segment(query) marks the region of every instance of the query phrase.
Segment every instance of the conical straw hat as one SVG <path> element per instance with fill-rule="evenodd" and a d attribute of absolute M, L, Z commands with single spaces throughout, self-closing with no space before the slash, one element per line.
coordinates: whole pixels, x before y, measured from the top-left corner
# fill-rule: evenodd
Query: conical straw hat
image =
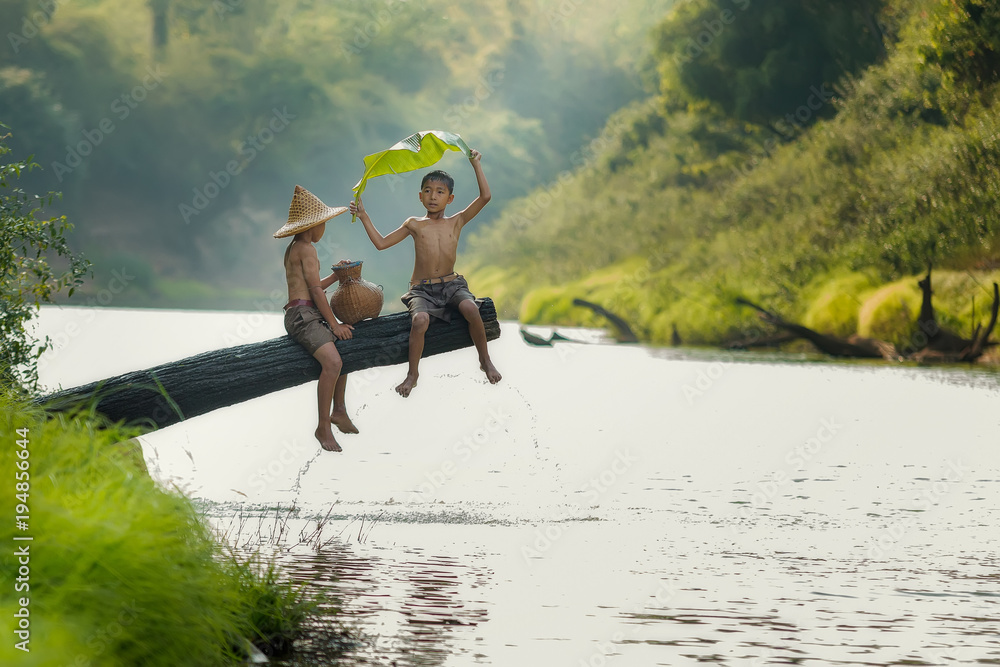
<path fill-rule="evenodd" d="M 288 221 L 283 227 L 273 234 L 274 238 L 281 238 L 297 234 L 316 226 L 348 211 L 348 207 L 329 207 L 313 194 L 301 186 L 296 185 L 292 200 L 289 208 Z"/>

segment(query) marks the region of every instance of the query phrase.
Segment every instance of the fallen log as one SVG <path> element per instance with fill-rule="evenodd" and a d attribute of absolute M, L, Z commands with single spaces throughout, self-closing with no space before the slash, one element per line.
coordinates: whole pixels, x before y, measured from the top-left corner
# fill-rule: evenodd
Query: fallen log
<path fill-rule="evenodd" d="M 542 337 L 532 333 L 521 327 L 519 331 L 524 341 L 530 345 L 542 347 L 552 347 L 556 341 L 569 341 L 570 339 L 555 331 L 551 333 L 548 339 Z"/>
<path fill-rule="evenodd" d="M 846 339 L 820 333 L 801 325 L 787 321 L 779 316 L 744 298 L 738 296 L 736 303 L 750 307 L 758 311 L 764 320 L 793 335 L 811 341 L 820 351 L 833 356 L 855 358 L 880 358 L 891 360 L 898 358 L 899 354 L 891 344 L 884 341 L 853 335 Z"/>
<path fill-rule="evenodd" d="M 724 346 L 728 349 L 735 350 L 747 350 L 755 348 L 775 348 L 798 339 L 799 336 L 789 333 L 783 333 L 770 336 L 759 336 L 750 338 L 727 341 Z"/>
<path fill-rule="evenodd" d="M 116 422 L 122 421 L 161 428 L 221 408 L 318 379 L 321 365 L 288 335 L 267 341 L 207 352 L 178 361 L 122 375 L 40 397 L 35 402 L 52 411 L 64 411 L 90 407 Z M 335 342 L 343 360 L 343 372 L 347 373 L 407 362 L 410 321 L 409 313 L 397 313 L 356 323 L 352 339 Z M 425 337 L 424 357 L 473 346 L 465 319 L 456 315 L 449 324 L 433 318 Z M 492 299 L 477 300 L 489 341 L 500 337 L 500 328 Z"/>
<path fill-rule="evenodd" d="M 609 311 L 600 305 L 578 298 L 574 298 L 573 305 L 589 308 L 595 313 L 604 317 L 614 326 L 617 332 L 616 339 L 622 343 L 638 343 L 638 338 L 625 321 L 619 316 Z"/>

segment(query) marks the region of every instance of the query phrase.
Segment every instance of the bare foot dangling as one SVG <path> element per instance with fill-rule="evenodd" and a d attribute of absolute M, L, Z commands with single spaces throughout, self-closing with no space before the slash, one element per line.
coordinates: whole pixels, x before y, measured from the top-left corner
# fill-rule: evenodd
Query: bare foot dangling
<path fill-rule="evenodd" d="M 493 364 L 491 360 L 487 359 L 486 361 L 481 362 L 481 370 L 483 370 L 487 378 L 491 384 L 497 384 L 502 378 L 502 376 Z"/>
<path fill-rule="evenodd" d="M 403 397 L 408 397 L 412 389 L 416 387 L 418 376 L 416 375 L 407 374 L 403 382 L 394 389 Z"/>
<path fill-rule="evenodd" d="M 338 452 L 342 452 L 342 449 L 334 437 L 331 430 L 327 429 L 325 430 L 318 428 L 314 434 L 323 449 L 327 451 Z"/>
<path fill-rule="evenodd" d="M 335 425 L 340 432 L 347 434 L 355 434 L 360 433 L 358 429 L 353 423 L 346 411 L 338 411 L 336 410 L 331 413 L 330 418 L 331 423 Z"/>

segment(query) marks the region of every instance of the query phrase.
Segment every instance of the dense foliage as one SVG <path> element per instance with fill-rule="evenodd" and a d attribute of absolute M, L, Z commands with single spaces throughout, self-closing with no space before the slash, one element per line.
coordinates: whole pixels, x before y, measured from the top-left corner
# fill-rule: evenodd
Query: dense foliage
<path fill-rule="evenodd" d="M 0 22 L 5 28 L 0 51 L 0 119 L 15 131 L 13 148 L 20 154 L 34 154 L 45 171 L 33 174 L 32 190 L 62 190 L 60 210 L 74 220 L 78 245 L 96 264 L 95 293 L 107 285 L 113 270 L 139 276 L 114 305 L 175 304 L 187 294 L 189 305 L 199 305 L 191 278 L 265 295 L 281 285 L 281 246 L 270 234 L 281 225 L 295 184 L 301 184 L 332 204 L 346 204 L 361 173 L 363 156 L 385 148 L 417 130 L 439 129 L 457 132 L 482 151 L 496 202 L 522 195 L 566 166 L 581 137 L 598 130 L 611 112 L 642 93 L 641 65 L 648 14 L 661 15 L 672 0 L 633 0 L 611 14 L 597 3 L 516 0 L 504 3 L 456 3 L 449 0 L 163 0 L 130 3 L 123 0 L 0 0 Z M 386 285 L 407 279 L 405 256 L 375 253 L 359 225 L 344 224 L 326 238 L 326 260 L 350 256 L 368 261 L 365 272 Z M 389 230 L 415 211 L 417 184 L 401 179 L 378 183 L 366 203 L 379 224 Z M 474 183 L 458 157 L 443 162 L 457 177 L 456 205 L 471 200 Z M 500 208 L 494 204 L 476 221 L 485 225 Z"/>
<path fill-rule="evenodd" d="M 790 316 L 804 317 L 817 295 L 833 288 L 854 304 L 854 320 L 866 294 L 882 283 L 908 279 L 932 262 L 940 268 L 988 271 L 1000 265 L 1000 215 L 995 204 L 1000 193 L 1000 116 L 996 108 L 996 3 L 923 0 L 917 3 L 889 2 L 880 8 L 860 2 L 850 14 L 857 35 L 883 34 L 885 55 L 861 38 L 852 59 L 839 55 L 824 31 L 848 18 L 835 16 L 847 3 L 830 4 L 826 19 L 801 22 L 815 32 L 805 41 L 827 48 L 822 67 L 841 65 L 806 87 L 796 58 L 755 54 L 777 70 L 762 84 L 789 86 L 774 97 L 798 106 L 766 108 L 717 95 L 709 84 L 691 80 L 693 68 L 673 58 L 684 45 L 660 46 L 662 93 L 614 115 L 582 167 L 510 206 L 498 224 L 479 235 L 473 245 L 480 268 L 474 275 L 504 304 L 530 321 L 595 322 L 570 304 L 573 296 L 600 295 L 604 305 L 623 314 L 650 339 L 667 342 L 675 325 L 686 342 L 716 342 L 743 335 L 754 319 L 732 303 L 737 294 L 762 300 Z M 740 80 L 738 61 L 725 49 L 770 27 L 781 28 L 788 2 L 753 2 L 757 16 L 739 14 L 703 50 L 704 67 Z M 656 35 L 675 35 L 734 2 L 691 2 L 668 16 Z M 962 300 L 989 295 L 974 283 Z M 964 307 L 966 332 L 972 312 Z M 772 7 L 778 18 L 763 21 Z"/>
<path fill-rule="evenodd" d="M 686 101 L 714 103 L 727 117 L 766 126 L 781 120 L 813 96 L 820 110 L 831 95 L 823 87 L 871 62 L 884 53 L 883 34 L 875 18 L 882 0 L 858 0 L 836 3 L 811 0 L 796 2 L 751 2 L 747 0 L 696 0 L 680 4 L 675 12 L 656 29 L 655 39 L 664 92 L 669 96 L 681 93 Z M 815 117 L 833 115 L 828 107 Z"/>
<path fill-rule="evenodd" d="M 28 160 L 6 163 L 11 149 L 5 144 L 9 135 L 0 136 L 0 385 L 19 388 L 30 393 L 38 387 L 36 361 L 46 348 L 46 343 L 37 341 L 30 332 L 28 323 L 42 304 L 52 302 L 56 294 L 65 289 L 69 295 L 83 282 L 89 263 L 69 249 L 66 237 L 72 227 L 63 216 L 41 220 L 40 211 L 56 197 L 52 192 L 45 196 L 31 195 L 17 186 L 17 179 L 37 165 Z"/>

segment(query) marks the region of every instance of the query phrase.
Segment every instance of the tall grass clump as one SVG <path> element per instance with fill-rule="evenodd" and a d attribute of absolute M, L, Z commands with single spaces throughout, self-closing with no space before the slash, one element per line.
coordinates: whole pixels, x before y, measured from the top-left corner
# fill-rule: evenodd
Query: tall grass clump
<path fill-rule="evenodd" d="M 0 590 L 0 628 L 7 639 L 0 648 L 0 664 L 39 665 L 191 665 L 223 665 L 244 662 L 249 643 L 289 642 L 308 607 L 300 590 L 281 583 L 276 569 L 224 553 L 190 500 L 179 492 L 162 488 L 146 475 L 127 443 L 138 431 L 104 423 L 95 414 L 50 415 L 16 400 L 8 390 L 0 392 L 0 477 L 6 481 L 2 507 L 6 516 L 0 536 L 4 544 L 30 546 L 28 589 L 17 593 L 12 583 Z M 19 530 L 14 522 L 16 461 L 29 461 L 28 530 Z M 28 598 L 31 637 L 27 653 L 15 648 L 13 638 L 20 597 Z M 14 582 L 20 566 L 8 545 L 0 563 L 3 582 Z M 17 429 L 26 429 L 28 458 L 17 458 Z M 32 537 L 31 542 L 14 542 L 15 535 Z M 286 624 L 276 628 L 275 618 Z"/>

